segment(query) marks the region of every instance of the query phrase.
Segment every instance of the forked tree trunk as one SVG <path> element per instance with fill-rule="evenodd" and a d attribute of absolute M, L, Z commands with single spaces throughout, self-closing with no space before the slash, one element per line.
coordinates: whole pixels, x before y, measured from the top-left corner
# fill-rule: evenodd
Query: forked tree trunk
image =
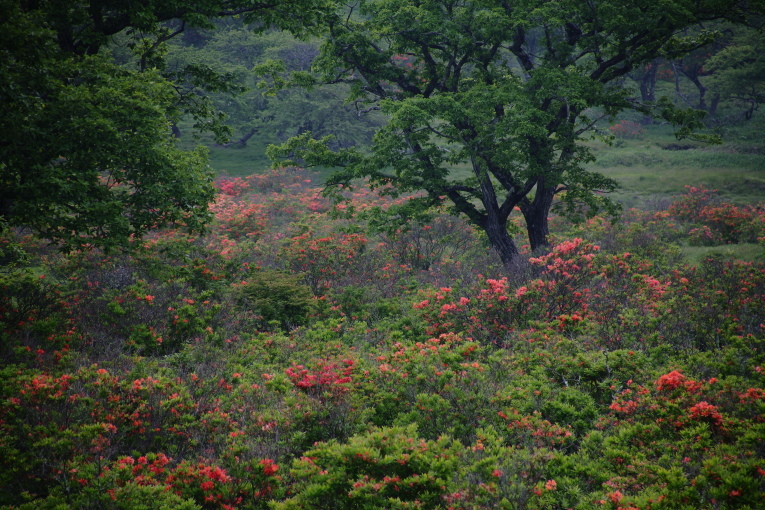
<path fill-rule="evenodd" d="M 698 104 L 697 108 L 703 110 L 707 111 L 708 109 L 706 102 L 706 95 L 707 89 L 701 82 L 697 73 L 684 73 L 689 79 L 696 87 L 698 91 Z"/>
<path fill-rule="evenodd" d="M 655 90 L 657 78 L 657 73 L 659 61 L 658 59 L 654 59 L 651 63 L 640 81 L 641 100 L 645 103 L 652 103 L 655 99 Z M 649 125 L 653 123 L 653 119 L 651 115 L 645 114 L 640 122 L 644 125 Z"/>
<path fill-rule="evenodd" d="M 532 252 L 536 252 L 549 247 L 549 229 L 548 218 L 555 191 L 555 187 L 545 187 L 541 178 L 537 188 L 536 194 L 533 200 L 525 200 L 521 202 L 520 206 L 526 222 L 528 238 Z"/>
<path fill-rule="evenodd" d="M 507 221 L 500 221 L 500 219 L 495 217 L 488 217 L 484 224 L 483 228 L 487 235 L 491 246 L 498 254 L 505 267 L 509 268 L 516 264 L 520 255 L 515 242 L 508 232 L 507 227 Z"/>

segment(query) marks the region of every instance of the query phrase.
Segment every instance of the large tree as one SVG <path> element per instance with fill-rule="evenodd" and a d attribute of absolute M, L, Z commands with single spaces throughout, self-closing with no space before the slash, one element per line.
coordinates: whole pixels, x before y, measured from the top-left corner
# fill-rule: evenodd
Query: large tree
<path fill-rule="evenodd" d="M 389 116 L 389 124 L 378 132 L 371 154 L 354 150 L 328 151 L 323 143 L 303 135 L 272 151 L 274 158 L 298 156 L 306 163 L 341 167 L 329 184 L 347 184 L 354 178 L 369 177 L 374 185 L 388 185 L 392 193 L 425 192 L 396 212 L 401 216 L 446 202 L 485 231 L 491 244 L 506 264 L 512 263 L 519 253 L 506 225 L 513 210 L 519 208 L 524 217 L 532 250 L 548 245 L 548 216 L 556 196 L 569 212 L 591 213 L 615 207 L 599 193 L 613 190 L 616 183 L 581 166 L 593 157 L 580 141 L 591 133 L 598 116 L 612 116 L 630 107 L 646 114 L 653 113 L 688 126 L 699 117 L 674 110 L 668 102 L 658 105 L 642 104 L 626 86 L 625 75 L 658 57 L 675 58 L 707 43 L 715 35 L 694 30 L 693 36 L 684 36 L 684 29 L 708 20 L 725 18 L 740 22 L 755 7 L 762 12 L 762 3 L 713 0 L 639 1 L 589 0 L 451 0 L 359 0 L 329 23 L 327 38 L 313 67 L 319 77 L 295 76 L 294 82 L 306 84 L 343 82 L 351 84 L 353 92 L 350 98 L 362 110 L 379 108 Z"/>
<path fill-rule="evenodd" d="M 357 116 L 352 106 L 343 104 L 349 88 L 343 84 L 311 90 L 297 89 L 283 90 L 274 95 L 265 96 L 256 85 L 260 80 L 258 69 L 263 65 L 270 69 L 269 62 L 278 59 L 286 71 L 308 71 L 318 51 L 318 44 L 312 39 L 302 40 L 285 31 L 271 31 L 262 35 L 239 25 L 219 27 L 201 43 L 193 46 L 172 43 L 167 59 L 169 68 L 184 68 L 189 61 L 214 66 L 220 71 L 236 75 L 236 82 L 248 87 L 245 92 L 235 96 L 223 93 L 210 96 L 217 108 L 226 114 L 226 124 L 232 127 L 235 136 L 222 146 L 235 148 L 244 146 L 256 134 L 269 137 L 270 141 L 283 140 L 309 130 L 316 136 L 332 135 L 337 147 L 369 144 L 376 127 L 380 127 L 379 115 Z M 229 19 L 226 24 L 233 24 Z"/>
<path fill-rule="evenodd" d="M 727 45 L 707 61 L 707 69 L 711 75 L 708 79 L 710 86 L 721 99 L 732 102 L 739 108 L 746 119 L 750 119 L 759 106 L 765 102 L 765 37 L 761 31 L 748 28 L 739 28 L 733 34 Z"/>
<path fill-rule="evenodd" d="M 111 247 L 126 244 L 130 238 L 172 221 L 199 230 L 208 218 L 207 206 L 212 198 L 211 175 L 204 150 L 182 151 L 172 142 L 171 127 L 183 113 L 191 113 L 200 125 L 221 133 L 219 120 L 199 92 L 230 88 L 225 77 L 195 64 L 173 73 L 164 67 L 164 43 L 183 32 L 186 26 L 212 27 L 212 20 L 223 16 L 242 15 L 248 23 L 264 28 L 272 25 L 303 32 L 316 26 L 330 4 L 325 0 L 158 0 L 147 2 L 136 0 L 95 0 L 76 2 L 68 0 L 0 0 L 0 213 L 0 228 L 27 227 L 65 248 L 79 248 L 85 245 Z M 137 55 L 130 65 L 118 65 L 104 49 L 115 35 L 120 34 Z"/>

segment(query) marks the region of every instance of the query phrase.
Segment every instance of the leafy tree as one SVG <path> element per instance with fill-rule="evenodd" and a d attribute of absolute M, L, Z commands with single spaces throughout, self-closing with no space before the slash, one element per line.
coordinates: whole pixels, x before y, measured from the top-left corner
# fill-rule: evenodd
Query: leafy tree
<path fill-rule="evenodd" d="M 636 82 L 639 86 L 641 100 L 645 103 L 649 103 L 654 102 L 656 98 L 655 93 L 656 89 L 657 75 L 661 60 L 657 58 L 641 67 L 636 67 L 628 76 Z M 653 120 L 650 115 L 645 115 L 642 120 L 642 124 L 647 125 L 652 124 Z"/>
<path fill-rule="evenodd" d="M 351 149 L 329 152 L 325 140 L 313 141 L 305 134 L 270 152 L 273 157 L 301 157 L 305 163 L 341 167 L 329 183 L 346 185 L 355 178 L 368 176 L 375 185 L 390 185 L 390 194 L 422 193 L 393 211 L 403 220 L 445 202 L 486 232 L 491 245 L 509 265 L 519 253 L 508 228 L 508 219 L 516 207 L 522 212 L 533 251 L 548 246 L 548 216 L 556 195 L 563 210 L 577 215 L 616 210 L 615 204 L 598 193 L 612 191 L 617 183 L 581 166 L 594 158 L 587 147 L 578 142 L 593 134 L 597 120 L 633 108 L 647 115 L 653 107 L 659 115 L 681 126 L 680 136 L 699 124 L 699 113 L 677 111 L 667 100 L 649 106 L 632 101 L 624 79 L 628 73 L 660 56 L 675 58 L 709 42 L 714 33 L 683 34 L 684 28 L 721 17 L 740 21 L 745 14 L 743 8 L 762 8 L 761 4 L 720 1 L 629 2 L 569 0 L 561 1 L 446 1 L 364 0 L 330 20 L 328 34 L 314 68 L 320 76 L 293 75 L 293 84 L 348 83 L 353 88 L 349 99 L 369 110 L 380 109 L 389 116 L 389 123 L 378 132 L 370 154 Z"/>
<path fill-rule="evenodd" d="M 707 67 L 712 74 L 709 79 L 710 85 L 720 95 L 726 99 L 743 106 L 745 119 L 750 119 L 761 103 L 765 103 L 765 40 L 761 31 L 745 28 L 741 28 L 735 32 L 729 44 L 708 60 Z"/>
<path fill-rule="evenodd" d="M 705 68 L 706 61 L 710 55 L 709 51 L 713 51 L 713 48 L 705 47 L 690 53 L 680 60 L 671 64 L 676 73 L 680 73 L 688 79 L 694 86 L 697 92 L 698 98 L 698 104 L 691 105 L 689 100 L 680 92 L 679 87 L 676 87 L 676 94 L 689 105 L 698 109 L 707 111 L 713 115 L 715 114 L 719 103 L 719 94 L 713 93 L 711 104 L 707 104 L 706 97 L 708 89 L 702 81 L 703 77 L 708 74 L 708 69 Z"/>
<path fill-rule="evenodd" d="M 381 125 L 380 116 L 358 116 L 353 106 L 343 103 L 348 94 L 348 86 L 343 84 L 312 90 L 282 90 L 274 94 L 265 94 L 257 85 L 260 80 L 259 70 L 264 67 L 269 70 L 276 60 L 287 71 L 308 71 L 318 51 L 318 44 L 312 40 L 300 40 L 288 32 L 274 30 L 264 34 L 257 34 L 243 26 L 218 27 L 204 43 L 197 46 L 173 44 L 167 56 L 168 65 L 179 70 L 191 63 L 215 69 L 218 73 L 231 75 L 246 91 L 235 96 L 224 92 L 209 95 L 213 105 L 226 115 L 226 124 L 231 126 L 234 135 L 231 140 L 217 145 L 235 148 L 245 146 L 255 134 L 271 136 L 271 141 L 282 140 L 310 130 L 316 136 L 332 135 L 336 146 L 368 145 L 376 128 Z"/>
<path fill-rule="evenodd" d="M 149 229 L 174 222 L 198 231 L 208 219 L 207 205 L 213 196 L 210 171 L 204 150 L 182 151 L 173 144 L 169 128 L 187 110 L 196 117 L 198 126 L 224 135 L 208 102 L 200 99 L 204 90 L 229 90 L 228 77 L 197 65 L 170 72 L 164 65 L 165 42 L 182 33 L 186 25 L 212 27 L 212 20 L 227 15 L 242 15 L 248 22 L 306 32 L 315 26 L 329 4 L 323 0 L 296 0 L 255 3 L 243 0 L 158 1 L 148 2 L 107 0 L 30 2 L 0 0 L 0 114 L 0 227 L 29 227 L 66 249 L 95 245 L 109 248 L 125 244 L 131 236 L 139 236 Z M 138 68 L 117 65 L 103 49 L 116 34 L 124 34 L 137 57 Z"/>
<path fill-rule="evenodd" d="M 729 44 L 732 33 L 740 28 L 723 22 L 711 22 L 692 29 L 687 29 L 686 33 L 696 32 L 698 36 L 705 30 L 714 30 L 719 34 L 713 41 L 665 64 L 671 69 L 675 86 L 675 95 L 688 106 L 708 112 L 710 118 L 714 118 L 721 99 L 719 92 L 710 88 L 707 79 L 711 72 L 708 64 L 711 57 Z M 683 76 L 692 84 L 692 94 L 697 96 L 693 99 L 685 93 L 681 85 Z M 712 100 L 707 102 L 708 97 Z"/>

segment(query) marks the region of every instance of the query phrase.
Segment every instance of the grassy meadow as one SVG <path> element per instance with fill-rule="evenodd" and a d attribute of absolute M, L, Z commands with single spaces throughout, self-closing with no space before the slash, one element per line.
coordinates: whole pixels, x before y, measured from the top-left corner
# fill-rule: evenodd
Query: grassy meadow
<path fill-rule="evenodd" d="M 591 167 L 618 181 L 621 187 L 618 197 L 625 205 L 636 206 L 660 202 L 681 193 L 688 184 L 717 190 L 723 199 L 736 203 L 749 203 L 761 201 L 765 194 L 765 138 L 755 139 L 750 132 L 731 131 L 724 136 L 722 145 L 713 145 L 676 139 L 669 127 L 651 127 L 646 134 L 637 139 L 617 139 L 613 145 L 593 144 L 592 149 L 597 160 Z M 763 126 L 751 126 L 754 131 L 759 131 Z"/>
<path fill-rule="evenodd" d="M 718 130 L 723 142 L 718 145 L 688 140 L 678 140 L 674 135 L 671 126 L 649 126 L 638 138 L 616 138 L 609 144 L 598 141 L 587 142 L 597 160 L 588 167 L 618 181 L 621 188 L 615 197 L 627 207 L 656 207 L 666 203 L 669 198 L 683 193 L 688 184 L 717 190 L 724 200 L 739 204 L 756 203 L 765 199 L 765 123 L 760 116 L 745 124 Z M 199 142 L 209 146 L 211 165 L 217 171 L 235 177 L 242 177 L 261 172 L 272 164 L 265 155 L 267 145 L 279 143 L 278 137 L 266 134 L 253 135 L 246 147 L 223 148 L 215 146 L 209 137 L 202 137 L 197 141 L 184 139 L 182 144 L 189 147 Z M 466 167 L 457 167 L 455 172 L 458 176 L 470 170 Z M 332 169 L 317 169 L 320 178 L 328 174 Z M 602 131 L 608 133 L 605 125 Z"/>

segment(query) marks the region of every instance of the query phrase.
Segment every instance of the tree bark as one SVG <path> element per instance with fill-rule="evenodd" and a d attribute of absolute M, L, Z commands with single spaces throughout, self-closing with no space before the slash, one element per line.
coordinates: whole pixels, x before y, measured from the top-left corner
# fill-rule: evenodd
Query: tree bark
<path fill-rule="evenodd" d="M 487 235 L 491 246 L 498 254 L 505 267 L 510 268 L 517 262 L 520 254 L 514 241 L 507 230 L 507 221 L 501 221 L 495 215 L 491 215 L 486 218 L 483 228 Z"/>
<path fill-rule="evenodd" d="M 659 63 L 659 59 L 654 59 L 646 69 L 645 73 L 640 81 L 641 100 L 645 103 L 649 103 L 655 101 L 655 89 L 657 77 L 657 72 Z M 653 123 L 653 118 L 647 114 L 642 117 L 641 123 L 644 125 L 649 125 Z"/>
<path fill-rule="evenodd" d="M 250 138 L 255 135 L 258 130 L 256 129 L 258 128 L 252 128 L 250 131 L 237 141 L 234 143 L 238 144 L 242 146 L 246 146 Z"/>
<path fill-rule="evenodd" d="M 236 146 L 246 147 L 248 140 L 258 131 L 257 128 L 252 128 L 248 133 L 238 140 L 225 143 L 221 144 L 215 144 L 216 147 L 226 148 L 230 148 Z"/>
<path fill-rule="evenodd" d="M 708 112 L 710 116 L 712 116 L 716 115 L 718 106 L 721 98 L 719 94 L 715 94 L 712 98 L 711 104 L 710 104 Z"/>
<path fill-rule="evenodd" d="M 535 252 L 549 248 L 549 227 L 548 218 L 553 199 L 555 192 L 555 187 L 544 187 L 544 178 L 540 178 L 537 184 L 537 188 L 535 196 L 533 200 L 524 199 L 520 205 L 521 211 L 526 221 L 528 238 L 532 252 Z"/>
<path fill-rule="evenodd" d="M 697 74 L 690 73 L 692 74 L 684 73 L 689 79 L 697 88 L 698 92 L 698 109 L 708 111 L 708 109 L 705 98 L 706 93 L 707 89 L 701 82 Z"/>

